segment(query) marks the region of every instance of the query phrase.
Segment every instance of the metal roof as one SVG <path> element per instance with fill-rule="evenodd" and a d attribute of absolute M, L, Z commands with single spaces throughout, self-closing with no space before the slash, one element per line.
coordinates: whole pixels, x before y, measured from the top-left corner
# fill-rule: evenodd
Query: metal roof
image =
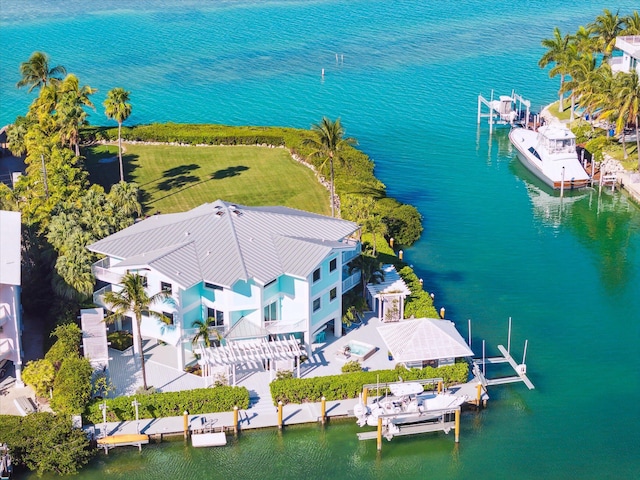
<path fill-rule="evenodd" d="M 412 320 L 406 320 L 381 326 L 377 328 L 388 349 L 392 354 L 395 361 L 402 362 L 410 362 L 474 356 L 472 351 L 458 332 L 453 322 L 446 320 L 424 318 Z"/>
<path fill-rule="evenodd" d="M 390 264 L 382 265 L 382 269 L 384 276 L 384 280 L 377 284 L 368 284 L 367 288 L 369 292 L 374 298 L 380 295 L 395 293 L 400 293 L 406 296 L 411 294 L 411 292 L 404 281 L 397 272 L 394 265 Z"/>
<path fill-rule="evenodd" d="M 11 285 L 21 285 L 21 212 L 5 211 L 0 210 L 0 284 Z"/>
<path fill-rule="evenodd" d="M 345 248 L 346 244 L 340 242 L 359 228 L 356 223 L 284 207 L 247 207 L 218 200 L 182 213 L 155 215 L 88 246 L 89 250 L 123 260 L 118 266 L 148 265 L 185 288 L 205 280 L 229 288 L 238 280 L 256 279 L 259 283 L 266 283 L 283 274 L 305 277 L 335 248 Z"/>

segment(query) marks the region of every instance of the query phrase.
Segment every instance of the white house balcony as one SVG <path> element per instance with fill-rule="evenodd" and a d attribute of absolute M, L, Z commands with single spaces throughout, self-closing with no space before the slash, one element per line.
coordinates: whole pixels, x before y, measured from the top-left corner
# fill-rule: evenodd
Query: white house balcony
<path fill-rule="evenodd" d="M 110 270 L 111 266 L 109 257 L 105 257 L 92 265 L 92 272 L 96 279 L 109 283 L 114 284 L 120 283 L 122 278 L 122 274 Z"/>
<path fill-rule="evenodd" d="M 98 306 L 109 309 L 109 308 L 104 301 L 104 294 L 107 292 L 114 291 L 111 284 L 110 284 L 98 290 L 93 293 L 93 302 Z"/>
<path fill-rule="evenodd" d="M 342 290 L 343 294 L 354 288 L 360 284 L 361 276 L 361 272 L 356 270 L 353 274 L 343 279 L 342 286 Z"/>
<path fill-rule="evenodd" d="M 360 242 L 354 240 L 348 239 L 345 243 L 356 246 L 355 250 L 345 251 L 342 252 L 342 263 L 345 264 L 352 260 L 354 258 L 361 254 L 361 246 Z"/>

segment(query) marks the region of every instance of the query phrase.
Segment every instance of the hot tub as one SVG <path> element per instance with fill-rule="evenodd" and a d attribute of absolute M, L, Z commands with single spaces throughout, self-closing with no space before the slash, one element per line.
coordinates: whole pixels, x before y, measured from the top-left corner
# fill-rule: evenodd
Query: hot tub
<path fill-rule="evenodd" d="M 363 361 L 367 359 L 376 352 L 377 348 L 373 345 L 368 344 L 360 341 L 350 340 L 345 346 L 345 353 L 348 353 L 351 357 L 361 361 Z"/>

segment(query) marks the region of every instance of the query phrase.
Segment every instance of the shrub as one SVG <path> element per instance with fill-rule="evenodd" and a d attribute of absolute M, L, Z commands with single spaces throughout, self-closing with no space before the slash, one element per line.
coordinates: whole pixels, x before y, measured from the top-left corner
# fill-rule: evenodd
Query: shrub
<path fill-rule="evenodd" d="M 468 364 L 462 361 L 452 365 L 436 368 L 428 367 L 421 369 L 412 369 L 408 370 L 401 365 L 397 366 L 395 370 L 364 371 L 341 375 L 318 377 L 282 379 L 273 381 L 270 386 L 273 401 L 275 406 L 280 401 L 288 403 L 319 402 L 323 396 L 328 400 L 339 400 L 351 398 L 357 398 L 365 384 L 392 382 L 403 380 L 412 380 L 442 377 L 446 386 L 466 382 L 468 377 Z"/>
<path fill-rule="evenodd" d="M 135 398 L 139 403 L 139 418 L 156 418 L 182 415 L 185 410 L 192 414 L 212 413 L 230 411 L 236 406 L 243 410 L 249 407 L 249 391 L 244 387 L 222 387 L 208 388 L 177 392 L 155 393 L 137 397 L 131 396 L 104 400 L 107 405 L 107 421 L 114 421 L 135 420 L 135 413 L 134 408 L 131 404 Z M 90 422 L 97 423 L 102 422 L 102 413 L 99 407 L 101 400 L 95 400 L 90 403 L 85 411 L 85 419 Z"/>
<path fill-rule="evenodd" d="M 87 403 L 90 399 L 92 390 L 91 379 L 93 373 L 93 369 L 90 364 L 89 360 L 83 357 L 71 357 L 63 361 L 54 383 L 53 397 L 51 405 L 54 410 L 59 413 L 70 414 L 79 414 L 83 412 Z"/>
<path fill-rule="evenodd" d="M 411 292 L 411 294 L 406 300 L 404 313 L 405 317 L 426 318 L 439 318 L 438 312 L 433 305 L 433 301 L 430 295 L 424 291 L 419 279 L 413 270 L 409 266 L 405 266 L 398 272 L 407 285 Z"/>
<path fill-rule="evenodd" d="M 359 361 L 357 360 L 353 360 L 345 363 L 342 367 L 341 371 L 344 373 L 351 373 L 358 372 L 362 371 L 362 367 Z"/>
<path fill-rule="evenodd" d="M 50 388 L 53 388 L 55 376 L 55 369 L 52 363 L 46 359 L 42 359 L 28 362 L 23 371 L 22 376 L 25 383 L 33 388 L 38 396 L 43 397 L 49 395 Z"/>
<path fill-rule="evenodd" d="M 0 439 L 9 445 L 14 465 L 24 466 L 34 471 L 39 475 L 50 472 L 60 475 L 76 474 L 80 467 L 88 463 L 95 450 L 91 449 L 87 436 L 82 430 L 72 428 L 71 420 L 64 416 L 47 413 L 35 413 L 24 417 L 0 416 Z"/>
<path fill-rule="evenodd" d="M 107 339 L 111 347 L 120 351 L 124 351 L 125 350 L 133 345 L 133 337 L 131 332 L 125 331 L 118 331 L 107 334 Z"/>
<path fill-rule="evenodd" d="M 82 335 L 81 329 L 74 323 L 68 323 L 56 327 L 50 335 L 57 337 L 56 341 L 46 354 L 45 358 L 53 364 L 56 369 L 60 369 L 63 360 L 72 357 L 76 357 L 79 355 Z"/>

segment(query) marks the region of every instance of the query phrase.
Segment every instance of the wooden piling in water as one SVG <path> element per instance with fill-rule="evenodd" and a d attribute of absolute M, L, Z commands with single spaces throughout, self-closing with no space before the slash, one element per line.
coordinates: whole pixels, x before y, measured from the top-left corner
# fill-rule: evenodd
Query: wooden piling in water
<path fill-rule="evenodd" d="M 377 451 L 381 451 L 382 445 L 382 417 L 378 417 L 377 434 Z"/>
<path fill-rule="evenodd" d="M 455 434 L 455 443 L 459 443 L 460 420 L 460 409 L 458 408 L 455 412 L 455 426 L 454 430 Z"/>
<path fill-rule="evenodd" d="M 278 427 L 281 431 L 283 427 L 283 405 L 282 401 L 279 401 L 278 404 Z"/>
<path fill-rule="evenodd" d="M 189 424 L 188 411 L 185 410 L 183 416 L 184 439 L 187 440 L 188 438 L 189 428 Z"/>
<path fill-rule="evenodd" d="M 239 411 L 238 410 L 238 406 L 234 406 L 233 413 L 233 430 L 235 435 L 239 434 L 238 433 L 238 426 L 239 424 L 238 419 L 238 415 Z"/>
<path fill-rule="evenodd" d="M 326 398 L 323 396 L 321 399 L 321 423 L 324 424 L 325 424 L 326 420 Z"/>

